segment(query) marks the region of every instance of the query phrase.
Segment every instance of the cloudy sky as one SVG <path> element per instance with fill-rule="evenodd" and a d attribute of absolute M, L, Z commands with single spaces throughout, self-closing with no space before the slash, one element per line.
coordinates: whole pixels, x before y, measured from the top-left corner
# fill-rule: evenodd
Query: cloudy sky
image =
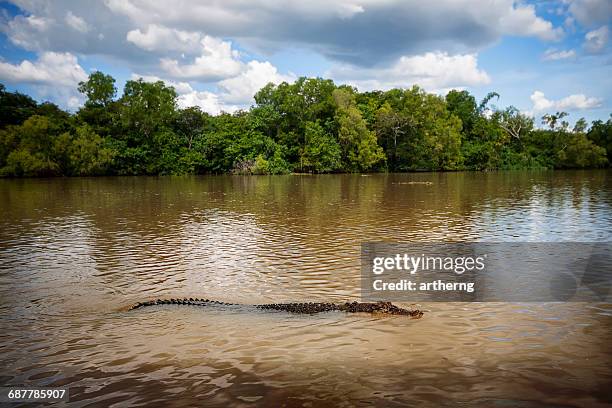
<path fill-rule="evenodd" d="M 162 79 L 176 87 L 181 106 L 199 105 L 208 112 L 230 111 L 251 105 L 254 92 L 267 83 L 289 81 L 299 76 L 323 76 L 367 90 L 419 85 L 429 91 L 443 94 L 453 88 L 467 89 L 480 98 L 490 91 L 497 91 L 501 96 L 498 106 L 513 105 L 538 117 L 547 112 L 562 110 L 572 113 L 570 118 L 606 119 L 612 111 L 612 54 L 609 42 L 612 14 L 612 0 L 515 1 L 511 0 L 288 0 L 284 1 L 264 0 L 111 0 L 89 1 L 53 0 L 19 0 L 0 3 L 0 81 L 10 89 L 28 93 L 40 100 L 51 100 L 68 109 L 75 110 L 83 101 L 75 86 L 95 69 L 113 75 L 121 89 L 126 80 L 142 77 L 148 80 Z"/>

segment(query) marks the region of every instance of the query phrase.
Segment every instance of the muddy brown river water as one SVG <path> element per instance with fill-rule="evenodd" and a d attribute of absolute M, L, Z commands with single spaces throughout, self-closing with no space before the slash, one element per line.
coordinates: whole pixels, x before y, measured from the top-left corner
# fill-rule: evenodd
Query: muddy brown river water
<path fill-rule="evenodd" d="M 135 302 L 160 297 L 203 297 L 233 303 L 360 300 L 360 243 L 371 241 L 528 241 L 533 242 L 610 241 L 612 234 L 612 171 L 544 172 L 459 173 L 384 175 L 146 177 L 0 180 L 0 386 L 69 387 L 71 406 L 188 406 L 235 407 L 266 406 L 343 407 L 364 406 L 595 407 L 612 405 L 612 303 L 424 303 L 417 306 L 428 311 L 422 319 L 329 313 L 310 316 L 283 313 L 174 306 L 153 307 L 127 312 L 122 309 Z"/>

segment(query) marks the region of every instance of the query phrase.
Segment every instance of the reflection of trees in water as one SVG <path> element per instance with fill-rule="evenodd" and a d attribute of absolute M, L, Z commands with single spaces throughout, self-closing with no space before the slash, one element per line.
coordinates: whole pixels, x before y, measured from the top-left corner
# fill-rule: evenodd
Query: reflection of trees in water
<path fill-rule="evenodd" d="M 204 209 L 214 208 L 249 214 L 269 220 L 275 215 L 291 215 L 291 224 L 327 226 L 338 217 L 355 225 L 363 225 L 363 220 L 383 222 L 388 215 L 409 217 L 414 212 L 427 215 L 443 214 L 448 217 L 462 217 L 486 207 L 492 215 L 513 206 L 523 206 L 535 197 L 538 204 L 550 207 L 569 207 L 577 209 L 589 202 L 597 200 L 610 202 L 609 171 L 465 173 L 434 173 L 351 175 L 297 176 L 260 177 L 256 176 L 135 177 L 2 180 L 2 208 L 10 210 L 4 214 L 16 221 L 26 218 L 60 217 L 81 211 L 90 217 L 100 230 L 108 229 L 118 221 L 134 220 L 121 227 L 138 229 L 144 223 L 156 222 L 161 230 L 174 224 L 185 217 L 196 216 Z M 429 181 L 434 184 L 416 184 L 420 181 Z M 282 224 L 283 218 L 277 217 L 276 222 Z"/>
<path fill-rule="evenodd" d="M 147 265 L 169 265 L 176 252 L 214 247 L 214 242 L 223 240 L 226 247 L 235 249 L 236 263 L 240 253 L 257 252 L 255 267 L 267 273 L 273 270 L 286 268 L 305 275 L 327 269 L 332 275 L 322 276 L 317 284 L 330 285 L 335 279 L 354 280 L 359 274 L 359 243 L 370 241 L 456 241 L 511 237 L 515 231 L 529 232 L 540 221 L 541 237 L 562 217 L 577 215 L 590 222 L 605 213 L 610 203 L 609 171 L 554 172 L 440 173 L 298 176 L 243 176 L 137 177 L 12 180 L 2 180 L 2 205 L 5 224 L 19 227 L 24 236 L 48 233 L 40 230 L 43 220 L 68 223 L 75 213 L 88 221 L 87 245 L 104 281 L 118 278 L 104 272 L 121 267 L 125 269 L 136 268 L 144 259 Z M 172 278 L 177 286 L 185 276 L 184 271 L 197 266 L 194 253 L 186 262 L 173 265 L 174 270 L 183 271 Z M 160 275 L 173 272 L 166 269 Z"/>

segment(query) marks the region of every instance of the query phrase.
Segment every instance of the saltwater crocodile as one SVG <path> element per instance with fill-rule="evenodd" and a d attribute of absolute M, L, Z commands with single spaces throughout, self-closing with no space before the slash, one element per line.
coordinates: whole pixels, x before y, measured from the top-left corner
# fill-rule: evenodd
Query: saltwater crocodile
<path fill-rule="evenodd" d="M 218 305 L 223 306 L 250 306 L 257 309 L 266 310 L 281 311 L 298 314 L 314 314 L 323 312 L 340 311 L 350 313 L 371 313 L 391 315 L 403 315 L 418 318 L 422 317 L 423 311 L 406 309 L 394 305 L 390 302 L 376 302 L 366 303 L 362 302 L 328 303 L 315 302 L 301 303 L 279 303 L 269 304 L 247 305 L 220 302 L 207 299 L 191 298 L 184 298 L 182 299 L 159 299 L 137 303 L 131 306 L 129 310 L 137 309 L 149 306 L 174 304 L 175 305 L 208 306 Z"/>

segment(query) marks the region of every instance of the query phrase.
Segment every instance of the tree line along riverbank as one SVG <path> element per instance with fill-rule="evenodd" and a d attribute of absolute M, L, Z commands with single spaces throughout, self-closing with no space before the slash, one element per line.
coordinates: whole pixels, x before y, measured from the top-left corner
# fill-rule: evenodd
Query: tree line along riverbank
<path fill-rule="evenodd" d="M 612 161 L 612 117 L 587 123 L 584 119 L 578 119 L 572 128 L 567 121 L 565 112 L 547 113 L 538 122 L 513 107 L 499 108 L 494 105 L 500 96 L 493 92 L 480 102 L 467 91 L 452 90 L 444 97 L 428 93 L 417 87 L 384 91 L 360 92 L 347 85 L 336 85 L 332 80 L 319 78 L 300 78 L 293 83 L 269 84 L 256 93 L 254 105 L 247 110 L 211 115 L 196 107 L 179 108 L 177 91 L 161 81 L 130 80 L 125 84 L 122 95 L 118 97 L 114 77 L 95 71 L 78 88 L 87 100 L 76 112 L 66 112 L 50 102 L 39 103 L 27 95 L 8 91 L 0 83 L 0 177 L 119 175 L 207 174 L 214 173 L 259 174 L 409 171 L 588 168 L 608 166 Z"/>

